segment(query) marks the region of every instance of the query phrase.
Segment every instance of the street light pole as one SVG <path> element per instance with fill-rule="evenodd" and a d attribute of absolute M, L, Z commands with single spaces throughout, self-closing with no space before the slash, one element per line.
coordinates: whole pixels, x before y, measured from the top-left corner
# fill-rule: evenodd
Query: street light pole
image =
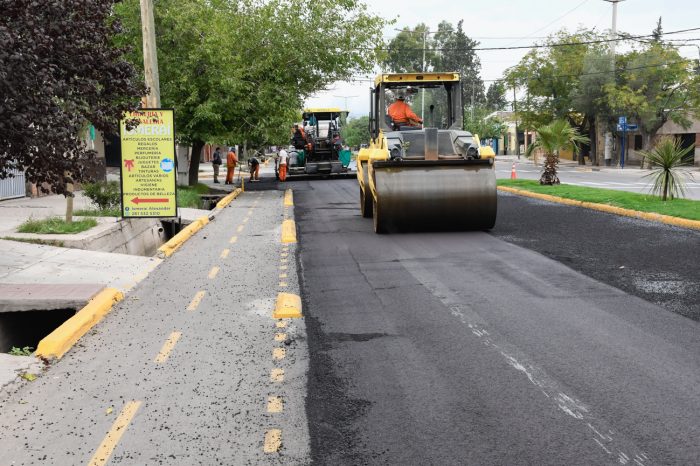
<path fill-rule="evenodd" d="M 612 4 L 613 8 L 612 16 L 611 39 L 611 70 L 613 81 L 615 80 L 615 62 L 617 35 L 617 4 L 623 0 L 603 0 Z M 606 165 L 611 162 L 612 156 L 610 153 L 612 144 L 607 143 L 612 140 L 612 133 L 608 130 L 605 135 L 606 144 L 604 146 L 604 157 L 606 161 Z"/>
<path fill-rule="evenodd" d="M 347 111 L 348 109 L 347 99 L 352 98 L 354 98 L 359 97 L 355 95 L 351 96 L 346 96 L 334 95 L 333 97 L 337 98 L 341 98 L 344 99 L 345 105 L 344 103 L 345 107 L 346 108 L 342 109 Z"/>
<path fill-rule="evenodd" d="M 144 62 L 145 82 L 149 90 L 146 99 L 146 107 L 151 108 L 160 108 L 160 99 L 159 76 L 156 43 L 154 21 L 153 4 L 153 0 L 140 0 Z"/>

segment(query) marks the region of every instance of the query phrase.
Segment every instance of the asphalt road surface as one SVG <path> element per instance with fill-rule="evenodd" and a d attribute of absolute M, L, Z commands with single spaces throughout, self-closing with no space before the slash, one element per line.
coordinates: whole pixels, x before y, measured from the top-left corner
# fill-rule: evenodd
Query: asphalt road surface
<path fill-rule="evenodd" d="M 493 232 L 374 235 L 371 220 L 359 217 L 357 182 L 353 180 L 293 182 L 300 243 L 299 264 L 310 355 L 307 406 L 312 458 L 316 464 L 487 465 L 700 464 L 700 331 L 698 303 L 700 233 L 505 195 L 499 197 L 499 218 Z"/>

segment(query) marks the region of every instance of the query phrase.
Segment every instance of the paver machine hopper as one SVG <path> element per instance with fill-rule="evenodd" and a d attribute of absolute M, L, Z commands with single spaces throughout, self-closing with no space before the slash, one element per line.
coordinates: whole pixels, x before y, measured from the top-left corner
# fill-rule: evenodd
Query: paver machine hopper
<path fill-rule="evenodd" d="M 363 217 L 374 217 L 374 229 L 376 233 L 398 231 L 491 229 L 495 223 L 497 208 L 497 190 L 493 156 L 481 155 L 479 142 L 468 132 L 463 130 L 463 113 L 460 77 L 458 73 L 405 73 L 401 74 L 382 74 L 377 76 L 370 93 L 370 145 L 359 152 L 357 163 L 357 176 L 360 187 L 360 205 Z M 390 105 L 398 99 L 411 106 L 419 120 L 399 121 L 392 119 Z"/>

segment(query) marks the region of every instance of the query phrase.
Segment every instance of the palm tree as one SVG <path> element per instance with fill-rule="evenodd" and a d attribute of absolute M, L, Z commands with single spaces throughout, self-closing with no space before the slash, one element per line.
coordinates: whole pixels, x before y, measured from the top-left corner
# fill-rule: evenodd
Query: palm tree
<path fill-rule="evenodd" d="M 647 159 L 651 166 L 652 172 L 645 176 L 651 178 L 652 183 L 651 192 L 662 197 L 663 202 L 669 198 L 680 197 L 685 194 L 685 177 L 692 179 L 692 174 L 685 167 L 691 163 L 683 159 L 694 149 L 694 145 L 686 148 L 682 148 L 680 141 L 674 138 L 666 137 L 659 140 L 651 151 L 642 151 L 642 153 Z"/>
<path fill-rule="evenodd" d="M 537 129 L 535 141 L 530 145 L 525 153 L 526 157 L 530 157 L 535 150 L 542 150 L 545 155 L 544 170 L 540 179 L 540 184 L 545 185 L 552 185 L 560 183 L 557 174 L 557 168 L 559 160 L 559 152 L 564 149 L 570 149 L 578 154 L 581 144 L 589 143 L 589 138 L 580 134 L 577 129 L 573 127 L 565 120 L 556 120 Z"/>

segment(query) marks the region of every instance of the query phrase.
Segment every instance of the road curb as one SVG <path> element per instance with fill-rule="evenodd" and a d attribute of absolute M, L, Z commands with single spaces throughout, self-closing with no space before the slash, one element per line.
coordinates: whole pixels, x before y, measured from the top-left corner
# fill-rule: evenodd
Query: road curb
<path fill-rule="evenodd" d="M 79 339 L 99 322 L 103 319 L 106 314 L 110 312 L 114 304 L 122 300 L 124 296 L 122 292 L 114 288 L 105 288 L 91 300 L 82 309 L 43 339 L 39 343 L 36 352 L 37 356 L 47 359 L 60 359 Z"/>
<path fill-rule="evenodd" d="M 570 199 L 544 194 L 503 186 L 498 186 L 496 189 L 514 194 L 538 199 L 561 204 L 585 208 L 627 217 L 636 218 L 645 220 L 684 228 L 700 230 L 700 221 L 686 219 L 655 213 L 637 211 L 604 204 L 594 203 Z"/>
<path fill-rule="evenodd" d="M 169 257 L 197 232 L 203 228 L 210 220 L 208 216 L 202 216 L 190 224 L 178 233 L 172 238 L 158 249 L 158 256 L 161 258 L 165 258 Z"/>
<path fill-rule="evenodd" d="M 241 188 L 237 188 L 229 194 L 223 198 L 216 204 L 216 209 L 214 210 L 220 210 L 224 208 L 230 204 L 236 197 L 242 193 L 242 189 Z"/>

